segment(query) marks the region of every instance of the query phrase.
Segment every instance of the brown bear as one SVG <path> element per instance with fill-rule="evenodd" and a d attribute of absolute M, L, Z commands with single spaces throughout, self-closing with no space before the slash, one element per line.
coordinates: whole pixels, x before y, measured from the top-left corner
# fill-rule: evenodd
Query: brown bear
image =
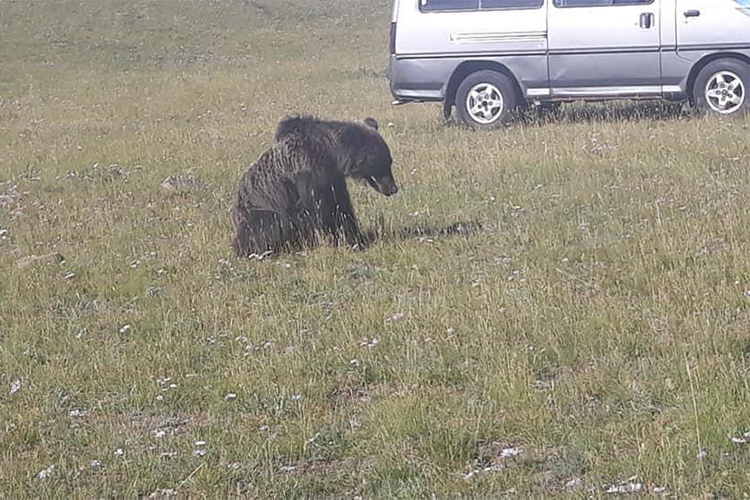
<path fill-rule="evenodd" d="M 361 123 L 322 120 L 308 116 L 286 117 L 278 124 L 272 147 L 261 155 L 248 169 L 240 180 L 233 211 L 234 234 L 233 247 L 239 257 L 272 253 L 296 248 L 314 243 L 319 233 L 329 236 L 336 245 L 342 232 L 348 245 L 362 247 L 365 242 L 354 213 L 346 183 L 346 177 L 362 181 L 384 196 L 391 196 L 398 191 L 391 169 L 392 159 L 389 148 L 379 133 L 377 121 L 369 117 Z"/>

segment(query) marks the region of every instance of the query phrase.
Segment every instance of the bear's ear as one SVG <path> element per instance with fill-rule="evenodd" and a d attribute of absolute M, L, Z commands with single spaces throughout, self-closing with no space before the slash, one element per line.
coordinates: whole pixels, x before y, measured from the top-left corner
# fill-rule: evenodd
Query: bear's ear
<path fill-rule="evenodd" d="M 377 131 L 379 128 L 378 124 L 376 120 L 370 117 L 369 117 L 364 120 L 365 124 L 371 128 L 372 128 Z"/>

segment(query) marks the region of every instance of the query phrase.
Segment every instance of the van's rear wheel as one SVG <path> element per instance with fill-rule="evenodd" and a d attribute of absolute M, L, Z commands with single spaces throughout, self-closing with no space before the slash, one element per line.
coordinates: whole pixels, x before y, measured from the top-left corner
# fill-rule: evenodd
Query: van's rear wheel
<path fill-rule="evenodd" d="M 456 97 L 456 105 L 460 119 L 466 124 L 476 129 L 496 129 L 503 125 L 517 105 L 517 98 L 512 80 L 504 74 L 489 70 L 484 70 L 470 74 L 458 87 Z"/>
<path fill-rule="evenodd" d="M 728 116 L 746 114 L 750 109 L 750 97 L 747 93 L 750 89 L 750 65 L 735 59 L 720 59 L 707 64 L 699 73 L 694 84 L 693 95 L 696 106 L 703 112 L 712 114 Z"/>

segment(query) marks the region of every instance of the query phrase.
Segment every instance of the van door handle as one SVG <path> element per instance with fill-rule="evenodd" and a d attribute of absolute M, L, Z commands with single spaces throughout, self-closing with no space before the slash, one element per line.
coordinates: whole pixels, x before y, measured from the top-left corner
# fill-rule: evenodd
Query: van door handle
<path fill-rule="evenodd" d="M 686 10 L 684 13 L 684 17 L 688 18 L 693 17 L 699 17 L 701 13 L 700 10 L 694 9 L 690 9 L 692 10 Z"/>
<path fill-rule="evenodd" d="M 643 13 L 640 17 L 640 27 L 643 29 L 649 29 L 653 27 L 654 23 L 654 15 L 651 13 Z"/>

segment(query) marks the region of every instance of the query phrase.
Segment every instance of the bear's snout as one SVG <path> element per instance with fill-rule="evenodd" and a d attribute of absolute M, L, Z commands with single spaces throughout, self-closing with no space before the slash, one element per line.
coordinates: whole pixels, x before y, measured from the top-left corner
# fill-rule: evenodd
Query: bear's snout
<path fill-rule="evenodd" d="M 389 176 L 378 178 L 373 178 L 374 182 L 374 186 L 375 190 L 382 194 L 386 196 L 390 196 L 395 195 L 398 191 L 398 187 L 393 177 Z"/>

